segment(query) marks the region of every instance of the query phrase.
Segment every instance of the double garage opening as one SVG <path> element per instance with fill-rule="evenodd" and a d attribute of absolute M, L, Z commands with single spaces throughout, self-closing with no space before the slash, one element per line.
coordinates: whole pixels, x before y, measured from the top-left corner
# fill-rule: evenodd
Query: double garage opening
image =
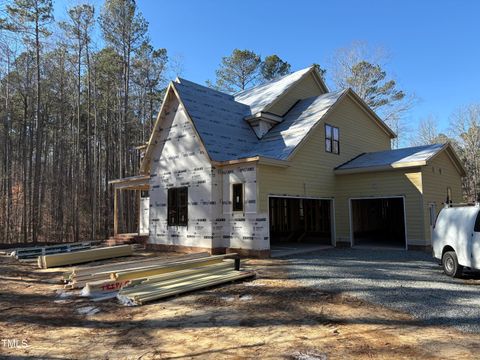
<path fill-rule="evenodd" d="M 334 232 L 333 199 L 302 198 L 292 197 L 276 197 L 269 197 L 270 242 L 271 246 L 278 246 L 290 244 L 334 245 Z M 394 197 L 370 198 L 350 198 L 350 230 L 352 246 L 378 246 L 406 248 L 405 199 L 399 195 Z"/>
<path fill-rule="evenodd" d="M 292 244 L 331 245 L 333 242 L 333 205 L 331 199 L 300 198 L 294 197 L 269 197 L 270 246 Z"/>
<path fill-rule="evenodd" d="M 403 197 L 386 197 L 384 198 L 366 198 L 350 199 L 350 225 L 352 241 L 353 246 L 365 245 L 370 246 L 378 246 L 397 247 L 406 248 L 405 206 Z"/>

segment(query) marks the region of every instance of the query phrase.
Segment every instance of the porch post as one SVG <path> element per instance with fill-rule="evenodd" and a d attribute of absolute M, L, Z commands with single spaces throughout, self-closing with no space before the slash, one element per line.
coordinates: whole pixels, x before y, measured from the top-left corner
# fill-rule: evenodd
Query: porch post
<path fill-rule="evenodd" d="M 118 191 L 116 187 L 114 185 L 114 236 L 118 234 Z"/>
<path fill-rule="evenodd" d="M 137 232 L 139 236 L 140 234 L 140 229 L 141 213 L 142 209 L 141 204 L 141 190 L 136 190 L 136 194 L 137 210 L 138 210 L 137 217 Z"/>

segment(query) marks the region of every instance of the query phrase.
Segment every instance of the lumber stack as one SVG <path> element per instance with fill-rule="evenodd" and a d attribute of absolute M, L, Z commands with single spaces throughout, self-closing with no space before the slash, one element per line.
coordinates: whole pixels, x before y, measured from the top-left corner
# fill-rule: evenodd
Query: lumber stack
<path fill-rule="evenodd" d="M 69 265 L 79 264 L 94 261 L 126 256 L 131 256 L 133 253 L 133 247 L 129 245 L 124 245 L 122 246 L 106 247 L 73 252 L 38 256 L 38 266 L 41 268 L 48 268 Z"/>
<path fill-rule="evenodd" d="M 226 255 L 219 256 L 213 256 L 203 259 L 192 260 L 156 269 L 147 269 L 142 272 L 143 277 L 135 279 L 130 276 L 140 276 L 140 271 L 124 272 L 118 272 L 113 275 L 117 281 L 130 281 L 130 283 L 124 286 L 118 293 L 117 297 L 122 304 L 129 305 L 141 305 L 147 302 L 164 298 L 196 290 L 230 282 L 251 277 L 256 274 L 252 271 L 240 271 L 238 260 L 229 259 L 225 259 Z"/>
<path fill-rule="evenodd" d="M 175 271 L 221 263 L 227 257 L 237 256 L 234 254 L 229 254 L 227 255 L 219 255 L 204 257 L 196 259 L 184 259 L 171 263 L 163 264 L 156 266 L 152 266 L 133 268 L 126 270 L 123 269 L 118 271 L 113 272 L 110 276 L 111 280 L 122 281 L 149 277 Z"/>
<path fill-rule="evenodd" d="M 145 259 L 133 260 L 111 264 L 75 268 L 64 276 L 66 283 L 65 288 L 73 289 L 85 287 L 84 295 L 88 296 L 100 292 L 105 292 L 116 291 L 130 281 L 115 281 L 111 279 L 111 274 L 117 271 L 125 271 L 133 269 L 148 268 L 165 265 L 185 260 L 204 258 L 209 256 L 208 252 L 197 253 L 167 258 L 154 257 Z"/>
<path fill-rule="evenodd" d="M 39 256 L 59 253 L 72 252 L 80 251 L 89 249 L 95 246 L 96 242 L 90 241 L 85 242 L 66 243 L 44 246 L 40 246 L 20 248 L 15 249 L 10 251 L 10 255 L 15 258 L 20 260 L 34 258 Z"/>

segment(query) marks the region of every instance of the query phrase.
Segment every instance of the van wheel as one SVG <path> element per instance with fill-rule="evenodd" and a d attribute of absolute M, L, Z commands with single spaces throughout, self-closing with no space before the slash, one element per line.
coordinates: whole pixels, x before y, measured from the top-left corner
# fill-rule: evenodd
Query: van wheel
<path fill-rule="evenodd" d="M 459 265 L 457 257 L 455 252 L 453 251 L 448 251 L 443 255 L 442 259 L 442 263 L 443 269 L 446 275 L 453 277 L 460 277 L 462 274 L 463 270 L 463 266 Z"/>

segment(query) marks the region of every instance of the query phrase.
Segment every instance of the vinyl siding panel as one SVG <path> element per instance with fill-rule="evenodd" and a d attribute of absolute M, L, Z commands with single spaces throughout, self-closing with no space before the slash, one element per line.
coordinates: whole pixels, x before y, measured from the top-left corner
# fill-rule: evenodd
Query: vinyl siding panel
<path fill-rule="evenodd" d="M 427 163 L 429 164 L 422 168 L 422 180 L 424 184 L 424 205 L 425 229 L 428 239 L 431 240 L 431 231 L 429 213 L 429 204 L 435 203 L 436 207 L 437 216 L 446 201 L 447 195 L 447 187 L 450 187 L 452 192 L 452 201 L 455 203 L 459 203 L 463 201 L 462 188 L 462 179 L 445 150 Z"/>
<path fill-rule="evenodd" d="M 268 112 L 281 116 L 288 112 L 293 105 L 299 100 L 321 95 L 324 93 L 314 78 L 310 73 L 309 75 L 292 87 L 286 94 L 282 96 L 280 100 L 271 107 Z"/>
<path fill-rule="evenodd" d="M 260 211 L 268 211 L 268 195 L 283 195 L 302 196 L 335 197 L 335 184 L 336 178 L 332 170 L 337 166 L 364 152 L 386 150 L 390 149 L 390 138 L 354 101 L 347 97 L 331 112 L 326 120 L 328 124 L 338 127 L 340 132 L 340 155 L 325 152 L 325 130 L 324 123 L 320 123 L 297 149 L 290 162 L 290 168 L 281 168 L 263 165 L 258 167 L 259 207 Z"/>
<path fill-rule="evenodd" d="M 335 201 L 336 215 L 337 241 L 350 242 L 350 212 L 349 203 L 351 198 L 380 197 L 402 196 L 404 199 L 406 218 L 407 244 L 412 245 L 423 245 L 425 241 L 424 222 L 422 200 L 422 174 L 420 168 L 415 169 L 387 171 L 383 172 L 376 172 L 359 174 L 337 175 L 336 180 L 337 184 Z"/>

